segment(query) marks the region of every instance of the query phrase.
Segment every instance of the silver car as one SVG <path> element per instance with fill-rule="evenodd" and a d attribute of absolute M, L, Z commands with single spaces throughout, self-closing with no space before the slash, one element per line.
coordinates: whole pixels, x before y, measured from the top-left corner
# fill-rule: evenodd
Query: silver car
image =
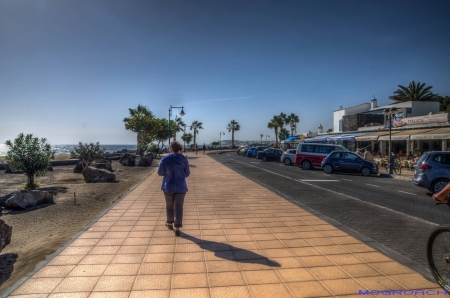
<path fill-rule="evenodd" d="M 283 153 L 281 157 L 281 162 L 282 162 L 286 165 L 293 165 L 296 157 L 297 150 L 295 149 L 290 149 L 284 152 Z"/>
<path fill-rule="evenodd" d="M 450 152 L 444 151 L 434 151 L 430 152 L 427 152 L 422 155 L 418 161 L 415 166 L 415 174 L 412 183 L 421 187 L 427 188 L 434 193 L 436 193 L 440 191 L 447 185 L 450 180 Z"/>

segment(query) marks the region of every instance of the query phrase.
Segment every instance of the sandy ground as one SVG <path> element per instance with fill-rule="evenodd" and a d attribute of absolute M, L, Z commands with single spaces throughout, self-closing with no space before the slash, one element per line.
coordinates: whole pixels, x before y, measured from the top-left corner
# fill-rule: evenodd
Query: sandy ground
<path fill-rule="evenodd" d="M 13 211 L 3 210 L 0 218 L 13 227 L 12 241 L 0 254 L 0 292 L 4 290 L 29 272 L 48 255 L 54 252 L 104 210 L 140 181 L 155 171 L 160 159 L 155 159 L 151 167 L 124 167 L 117 161 L 112 161 L 112 166 L 117 176 L 117 183 L 84 183 L 82 174 L 73 174 L 74 165 L 66 166 L 54 166 L 54 172 L 48 172 L 45 176 L 36 178 L 41 184 L 41 188 L 54 187 L 58 188 L 58 193 L 54 198 L 55 203 L 21 211 Z M 26 176 L 22 174 L 6 174 L 1 169 L 0 174 L 0 197 L 19 189 L 26 183 Z M 59 159 L 67 159 L 69 156 L 55 156 Z M 74 204 L 74 191 L 76 195 L 76 204 Z"/>

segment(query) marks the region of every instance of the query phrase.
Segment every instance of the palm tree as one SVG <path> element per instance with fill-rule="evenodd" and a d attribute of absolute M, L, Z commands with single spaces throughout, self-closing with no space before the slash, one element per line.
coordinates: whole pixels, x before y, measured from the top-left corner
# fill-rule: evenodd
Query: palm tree
<path fill-rule="evenodd" d="M 137 133 L 137 151 L 142 150 L 143 135 L 145 127 L 148 123 L 148 119 L 154 118 L 154 114 L 145 106 L 139 104 L 136 109 L 129 108 L 130 117 L 123 118 L 123 122 L 125 123 L 125 128 L 132 131 Z"/>
<path fill-rule="evenodd" d="M 425 84 L 418 82 L 417 85 L 414 81 L 410 82 L 408 88 L 398 84 L 399 89 L 393 93 L 396 94 L 388 98 L 397 102 L 418 101 L 431 101 L 435 100 L 437 95 L 430 91 L 433 86 L 429 86 L 424 88 Z"/>
<path fill-rule="evenodd" d="M 299 123 L 300 121 L 298 116 L 293 113 L 290 114 L 290 115 L 285 118 L 285 120 L 284 120 L 286 125 L 291 124 L 290 129 L 291 127 L 291 136 L 294 135 L 294 126 L 296 127 L 296 124 Z M 291 125 L 294 124 L 295 124 L 295 125 Z"/>
<path fill-rule="evenodd" d="M 235 148 L 234 141 L 234 133 L 235 131 L 239 131 L 241 127 L 240 128 L 240 124 L 233 119 L 227 126 L 227 129 L 229 133 L 231 130 L 232 136 L 232 148 Z"/>
<path fill-rule="evenodd" d="M 202 125 L 203 123 L 196 120 L 191 124 L 191 126 L 190 130 L 193 130 L 194 134 L 194 146 L 196 143 L 196 136 L 199 132 L 199 129 L 203 129 Z"/>
<path fill-rule="evenodd" d="M 278 115 L 273 117 L 268 124 L 268 128 L 270 129 L 274 129 L 275 133 L 276 141 L 276 146 L 278 146 L 278 129 L 284 126 L 284 121 L 282 117 Z"/>
<path fill-rule="evenodd" d="M 184 131 L 183 127 L 184 129 L 185 123 L 181 120 L 183 119 L 176 116 L 174 121 L 175 127 L 174 132 L 174 136 L 173 141 L 176 141 L 176 133 L 179 132 Z"/>
<path fill-rule="evenodd" d="M 283 140 L 289 137 L 289 133 L 287 129 L 283 127 L 280 130 L 279 134 L 278 135 L 281 141 L 282 140 Z"/>

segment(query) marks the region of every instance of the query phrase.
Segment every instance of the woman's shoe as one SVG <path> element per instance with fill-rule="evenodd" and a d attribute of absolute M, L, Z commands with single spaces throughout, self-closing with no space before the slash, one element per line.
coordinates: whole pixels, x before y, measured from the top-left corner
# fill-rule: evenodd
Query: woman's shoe
<path fill-rule="evenodd" d="M 165 226 L 169 228 L 167 229 L 173 230 L 173 224 L 166 223 Z"/>
<path fill-rule="evenodd" d="M 181 231 L 179 230 L 175 230 L 175 236 L 180 236 L 181 235 Z"/>

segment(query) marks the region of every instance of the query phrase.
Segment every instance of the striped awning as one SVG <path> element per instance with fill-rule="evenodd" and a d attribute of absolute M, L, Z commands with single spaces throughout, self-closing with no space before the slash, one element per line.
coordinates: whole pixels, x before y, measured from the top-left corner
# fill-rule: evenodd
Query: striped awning
<path fill-rule="evenodd" d="M 413 140 L 429 140 L 442 139 L 442 140 L 446 139 L 450 139 L 450 127 L 446 127 L 444 128 L 440 128 L 432 130 L 424 134 L 419 134 L 411 135 L 410 139 Z"/>

